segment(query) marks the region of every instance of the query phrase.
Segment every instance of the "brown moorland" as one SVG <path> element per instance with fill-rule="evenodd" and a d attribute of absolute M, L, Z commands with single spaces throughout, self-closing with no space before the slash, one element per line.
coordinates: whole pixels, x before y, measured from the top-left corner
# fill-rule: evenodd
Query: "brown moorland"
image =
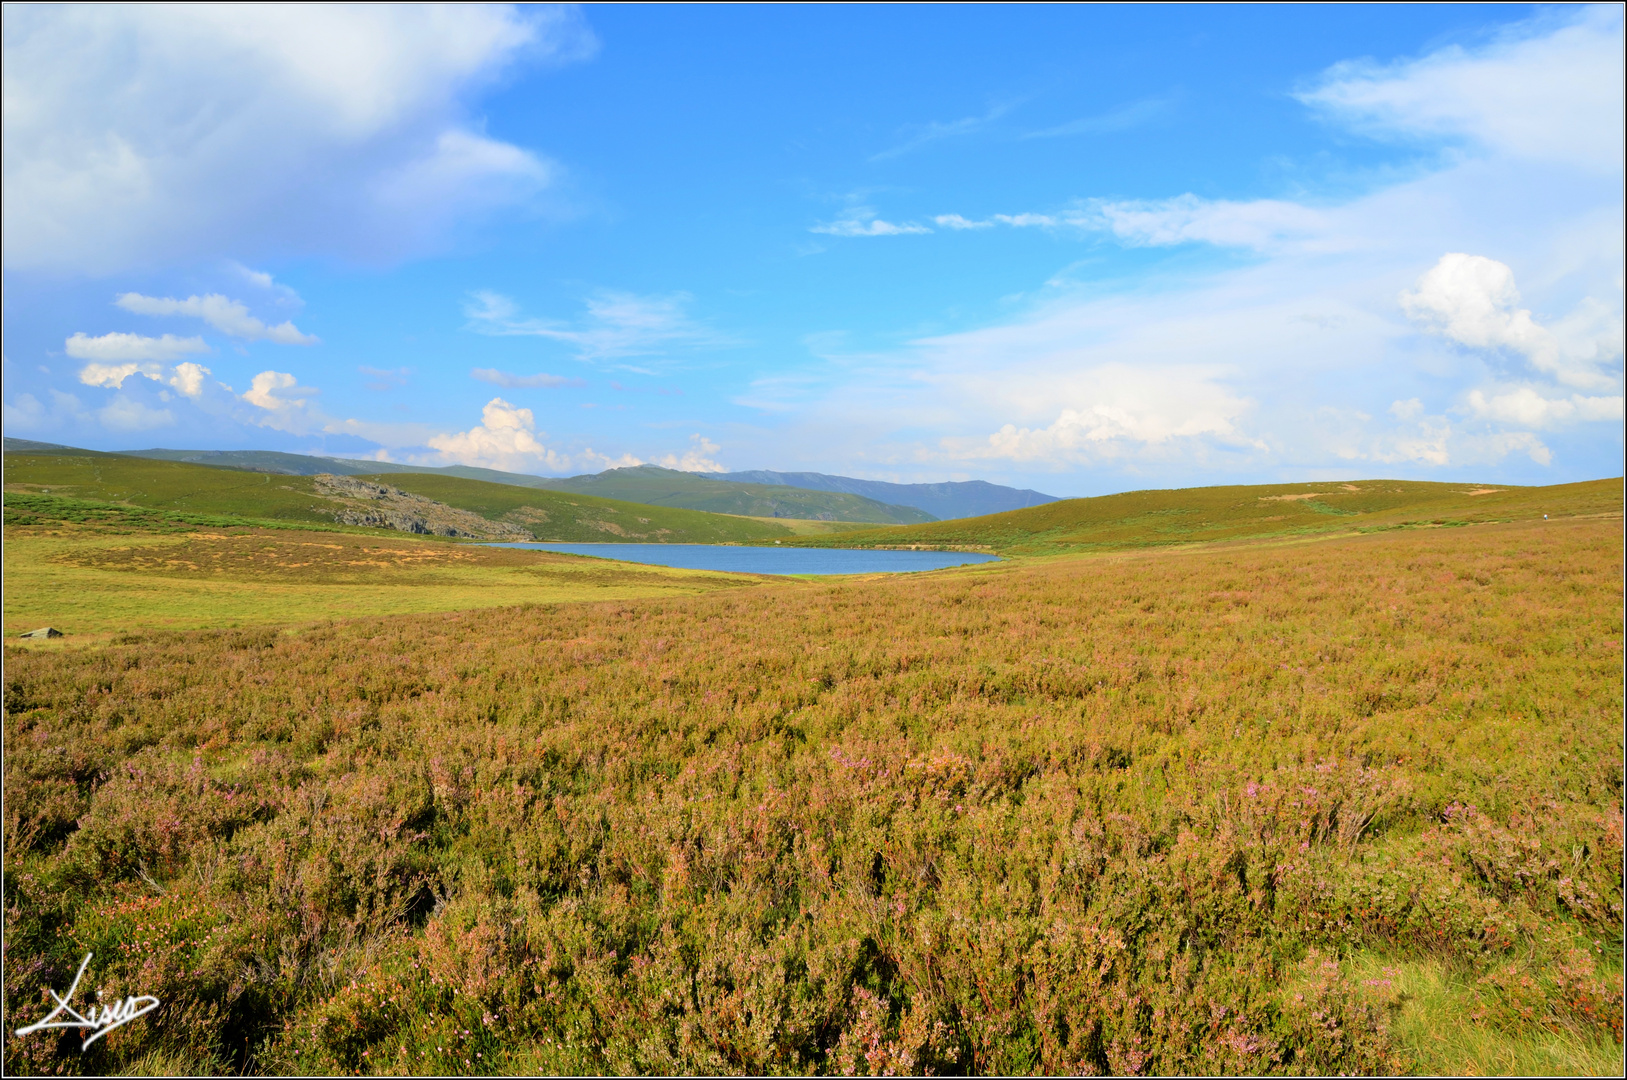
<path fill-rule="evenodd" d="M 5 864 L 7 1029 L 38 1019 L 88 951 L 105 995 L 156 994 L 163 1007 L 80 1053 L 74 1038 L 7 1037 L 7 1072 L 639 1073 L 1619 1071 L 1622 1004 L 1622 522 L 1620 517 L 1389 532 L 1303 543 L 1100 555 L 910 577 L 718 591 L 699 596 L 358 620 L 303 630 L 156 634 L 128 645 L 6 652 Z"/>

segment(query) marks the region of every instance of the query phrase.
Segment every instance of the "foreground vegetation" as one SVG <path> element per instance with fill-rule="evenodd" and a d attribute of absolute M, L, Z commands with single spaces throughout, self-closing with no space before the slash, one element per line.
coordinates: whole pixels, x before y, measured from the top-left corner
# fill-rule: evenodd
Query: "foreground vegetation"
<path fill-rule="evenodd" d="M 517 604 L 683 595 L 756 583 L 751 578 L 408 537 L 386 530 L 311 525 L 147 509 L 48 496 L 6 495 L 4 631 L 8 638 L 49 624 L 72 638 L 49 648 L 150 631 L 298 624 L 365 615 L 447 612 Z"/>
<path fill-rule="evenodd" d="M 840 541 L 799 539 L 802 546 L 966 548 L 1012 554 L 1040 555 L 1166 547 L 1189 544 L 1541 519 L 1546 514 L 1557 516 L 1620 515 L 1624 483 L 1618 478 L 1567 485 L 1493 488 L 1471 485 L 1387 480 L 1222 487 L 1132 492 L 1095 498 L 1058 501 L 1041 506 L 981 517 L 843 535 Z"/>
<path fill-rule="evenodd" d="M 327 526 L 350 519 L 366 521 L 375 500 L 338 495 L 321 477 L 270 474 L 109 454 L 7 454 L 4 459 L 6 493 L 120 504 L 153 510 Z M 791 537 L 795 530 L 774 523 L 686 509 L 649 506 L 593 496 L 546 491 L 434 474 L 404 473 L 366 477 L 400 491 L 435 501 L 455 530 L 446 534 L 480 535 L 482 522 L 489 523 L 491 539 L 515 538 L 577 542 L 737 543 Z M 422 506 L 405 508 L 423 518 Z"/>
<path fill-rule="evenodd" d="M 525 607 L 259 632 L 160 634 L 99 649 L 6 652 L 6 1031 L 40 1018 L 87 951 L 105 995 L 155 994 L 164 1006 L 80 1053 L 76 1039 L 6 1035 L 7 1072 L 215 1071 L 351 1073 L 800 1072 L 1620 1072 L 1622 993 L 1622 521 L 1616 516 L 1388 532 L 1303 543 L 1102 555 L 862 582 L 764 586 L 684 598 Z"/>

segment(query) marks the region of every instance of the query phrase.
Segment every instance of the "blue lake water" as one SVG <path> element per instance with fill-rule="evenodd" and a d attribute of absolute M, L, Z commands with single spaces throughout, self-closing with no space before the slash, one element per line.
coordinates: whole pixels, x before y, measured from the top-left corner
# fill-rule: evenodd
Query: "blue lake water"
<path fill-rule="evenodd" d="M 915 572 L 998 561 L 998 556 L 958 552 L 754 547 L 719 545 L 601 543 L 582 544 L 523 542 L 497 544 L 493 546 L 551 551 L 678 568 L 779 575 L 807 574 L 814 575 Z"/>

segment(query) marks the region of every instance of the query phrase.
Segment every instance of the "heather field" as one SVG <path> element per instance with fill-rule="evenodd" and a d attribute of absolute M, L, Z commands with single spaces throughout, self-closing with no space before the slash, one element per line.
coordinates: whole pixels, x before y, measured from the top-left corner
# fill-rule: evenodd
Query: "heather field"
<path fill-rule="evenodd" d="M 88 951 L 105 994 L 155 994 L 164 1005 L 80 1053 L 76 1039 L 6 1037 L 7 1072 L 490 1073 L 1155 1073 L 1620 1072 L 1622 1028 L 1622 519 L 1617 513 L 1321 539 L 1063 557 L 902 578 L 766 584 L 694 595 L 353 619 L 295 629 L 151 633 L 104 646 L 6 650 L 6 1028 L 36 1020 Z"/>

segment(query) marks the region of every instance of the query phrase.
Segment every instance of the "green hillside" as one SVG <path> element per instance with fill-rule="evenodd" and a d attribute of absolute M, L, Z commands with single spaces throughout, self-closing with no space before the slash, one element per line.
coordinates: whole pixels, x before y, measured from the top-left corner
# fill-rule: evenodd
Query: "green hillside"
<path fill-rule="evenodd" d="M 36 454 L 8 453 L 3 460 L 6 492 L 120 504 L 273 523 L 284 522 L 335 527 L 336 515 L 370 504 L 323 492 L 318 477 L 269 474 L 92 452 Z M 537 539 L 582 542 L 725 543 L 775 539 L 795 535 L 791 527 L 690 510 L 640 505 L 622 501 L 425 474 L 391 474 L 378 480 L 395 488 L 483 518 L 501 528 L 521 529 Z"/>
<path fill-rule="evenodd" d="M 6 453 L 4 461 L 4 481 L 7 492 L 25 492 L 204 514 L 222 514 L 247 519 L 333 524 L 332 516 L 319 513 L 317 508 L 325 502 L 316 495 L 312 477 L 283 476 L 183 463 L 131 458 L 119 455 L 80 451 L 73 453 L 24 454 Z"/>
<path fill-rule="evenodd" d="M 983 517 L 888 529 L 846 533 L 838 539 L 807 537 L 785 542 L 804 546 L 877 547 L 914 546 L 973 547 L 1014 554 L 1044 554 L 1077 551 L 1145 548 L 1190 543 L 1539 518 L 1546 513 L 1556 517 L 1622 513 L 1623 481 L 1619 478 L 1547 487 L 1501 487 L 1391 480 L 1218 487 L 1145 491 L 1071 500 Z"/>
<path fill-rule="evenodd" d="M 932 514 L 911 507 L 885 504 L 860 495 L 771 484 L 745 483 L 710 478 L 702 475 L 646 465 L 608 470 L 598 474 L 544 481 L 536 486 L 645 504 L 677 507 L 753 517 L 905 524 L 928 523 L 936 520 Z"/>
<path fill-rule="evenodd" d="M 894 505 L 848 491 L 802 488 L 781 484 L 734 481 L 652 466 L 612 469 L 598 474 L 556 479 L 461 465 L 434 467 L 252 450 L 213 451 L 153 448 L 117 452 L 121 456 L 288 476 L 339 475 L 377 475 L 382 468 L 395 475 L 408 473 L 459 478 L 537 489 L 561 491 L 607 499 L 749 517 L 831 522 L 856 522 L 882 525 L 927 523 L 938 520 L 932 513 L 906 505 Z M 6 438 L 6 454 L 109 456 L 72 447 Z M 820 477 L 832 481 L 848 481 L 841 477 Z"/>
<path fill-rule="evenodd" d="M 789 526 L 682 508 L 641 504 L 636 502 L 421 473 L 387 473 L 363 477 L 496 520 L 517 522 L 531 529 L 539 539 L 580 542 L 601 541 L 689 543 L 729 543 L 776 539 L 795 535 Z"/>

